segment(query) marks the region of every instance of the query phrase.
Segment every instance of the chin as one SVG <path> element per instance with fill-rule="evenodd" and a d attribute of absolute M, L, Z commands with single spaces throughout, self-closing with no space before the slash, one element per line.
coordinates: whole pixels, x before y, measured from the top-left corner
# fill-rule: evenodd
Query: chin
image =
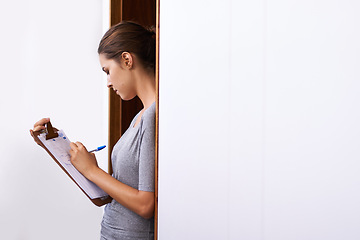
<path fill-rule="evenodd" d="M 134 99 L 136 95 L 134 96 L 121 96 L 120 94 L 120 98 L 125 101 L 128 101 Z"/>

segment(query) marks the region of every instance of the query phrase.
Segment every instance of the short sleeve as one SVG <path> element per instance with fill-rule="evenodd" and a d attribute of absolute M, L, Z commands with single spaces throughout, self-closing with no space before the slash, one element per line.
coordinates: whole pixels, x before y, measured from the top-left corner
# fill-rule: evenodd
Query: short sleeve
<path fill-rule="evenodd" d="M 144 112 L 142 125 L 141 136 L 140 150 L 139 157 L 139 183 L 138 190 L 142 191 L 155 192 L 155 107 L 153 106 L 148 109 L 149 111 Z"/>

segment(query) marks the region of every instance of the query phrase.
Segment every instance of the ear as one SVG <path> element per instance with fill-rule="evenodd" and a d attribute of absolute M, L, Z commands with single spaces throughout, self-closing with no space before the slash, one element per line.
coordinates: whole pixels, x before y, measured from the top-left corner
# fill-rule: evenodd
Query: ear
<path fill-rule="evenodd" d="M 123 61 L 126 68 L 131 69 L 133 66 L 133 59 L 132 55 L 128 52 L 123 52 L 121 55 L 121 57 Z"/>

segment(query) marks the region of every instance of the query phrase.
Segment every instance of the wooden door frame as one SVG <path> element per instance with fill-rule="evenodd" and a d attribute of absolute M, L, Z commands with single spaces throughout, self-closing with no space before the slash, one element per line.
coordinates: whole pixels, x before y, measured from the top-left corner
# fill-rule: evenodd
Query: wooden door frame
<path fill-rule="evenodd" d="M 131 121 L 138 111 L 140 111 L 142 107 L 141 103 L 139 99 L 132 100 L 128 102 L 123 101 L 113 91 L 109 89 L 109 122 L 108 147 L 108 173 L 112 174 L 111 152 L 115 144 L 128 127 Z M 156 29 L 156 65 L 155 69 L 156 89 L 156 123 L 155 146 L 155 201 L 154 224 L 154 239 L 158 239 L 158 159 L 158 138 L 159 116 L 159 39 L 160 33 L 159 29 L 160 11 L 160 0 L 154 0 L 155 6 L 149 6 L 151 7 L 150 11 L 155 11 L 155 20 L 154 25 Z M 110 0 L 110 27 L 124 20 L 133 20 L 143 24 L 140 18 L 140 22 L 136 17 L 132 17 L 130 12 L 134 12 L 134 8 L 141 7 L 141 4 L 147 4 L 151 1 L 137 0 Z"/>
<path fill-rule="evenodd" d="M 158 175 L 158 170 L 159 142 L 159 64 L 160 34 L 160 0 L 156 0 L 156 27 L 155 25 L 156 31 L 156 63 L 155 70 L 156 92 L 156 123 L 155 146 L 155 203 L 154 224 L 154 239 L 157 240 L 158 238 Z"/>

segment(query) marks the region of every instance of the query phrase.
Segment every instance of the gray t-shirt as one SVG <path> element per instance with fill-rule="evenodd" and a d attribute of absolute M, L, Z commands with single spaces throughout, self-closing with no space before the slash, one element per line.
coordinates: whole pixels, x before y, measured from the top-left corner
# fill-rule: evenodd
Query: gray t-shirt
<path fill-rule="evenodd" d="M 111 157 L 113 170 L 113 177 L 125 184 L 142 191 L 154 192 L 155 151 L 155 112 L 156 106 L 154 102 L 149 108 L 145 110 L 139 123 L 134 127 L 137 118 L 139 113 L 135 116 L 126 132 L 122 136 L 116 144 L 113 149 Z M 134 212 L 126 208 L 116 201 L 112 200 L 113 201 L 105 206 L 104 214 L 101 226 L 101 239 L 113 240 L 122 239 L 153 239 L 154 223 L 154 219 L 145 219 Z"/>

